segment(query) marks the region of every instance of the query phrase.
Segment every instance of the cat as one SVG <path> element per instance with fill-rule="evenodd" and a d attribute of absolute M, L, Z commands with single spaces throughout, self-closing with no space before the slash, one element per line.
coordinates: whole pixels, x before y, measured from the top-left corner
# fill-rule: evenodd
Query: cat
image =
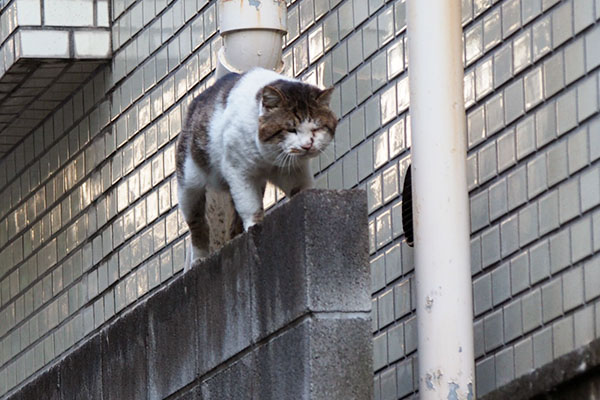
<path fill-rule="evenodd" d="M 189 107 L 183 128 L 178 139 L 176 155 L 179 206 L 191 233 L 191 250 L 186 261 L 186 270 L 195 261 L 208 256 L 209 230 L 205 210 L 207 188 L 229 191 L 239 220 L 245 231 L 262 220 L 264 212 L 262 201 L 267 180 L 278 187 L 289 197 L 313 185 L 313 176 L 309 167 L 309 160 L 322 152 L 333 139 L 338 120 L 329 105 L 333 88 L 322 89 L 263 68 L 256 68 L 242 74 L 231 73 L 222 77 L 193 100 Z"/>

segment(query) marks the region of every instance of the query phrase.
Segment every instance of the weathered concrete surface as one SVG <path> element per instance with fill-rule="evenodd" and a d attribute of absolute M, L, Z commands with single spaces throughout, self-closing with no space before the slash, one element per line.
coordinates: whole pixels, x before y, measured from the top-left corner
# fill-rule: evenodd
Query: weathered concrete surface
<path fill-rule="evenodd" d="M 8 397 L 12 399 L 167 399 L 338 400 L 372 400 L 372 361 L 366 197 L 363 191 L 305 191 L 268 214 L 263 223 L 231 241 L 219 251 L 182 274 L 130 310 L 118 316 L 110 325 L 91 337 L 49 371 L 42 374 L 25 387 Z"/>
<path fill-rule="evenodd" d="M 498 400 L 509 399 L 514 400 L 537 399 L 589 399 L 600 398 L 600 339 L 596 339 L 588 345 L 564 355 L 550 363 L 535 370 L 529 374 L 521 377 L 500 388 L 493 391 L 482 397 L 482 400 Z"/>

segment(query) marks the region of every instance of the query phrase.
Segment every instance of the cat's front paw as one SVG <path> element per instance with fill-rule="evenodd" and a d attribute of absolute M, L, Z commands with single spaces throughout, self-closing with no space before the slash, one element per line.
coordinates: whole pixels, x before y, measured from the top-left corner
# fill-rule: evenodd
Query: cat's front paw
<path fill-rule="evenodd" d="M 251 227 L 256 225 L 260 223 L 264 218 L 264 210 L 260 210 L 256 212 L 249 218 L 245 219 L 243 223 L 244 227 L 244 231 L 247 232 L 250 228 Z"/>

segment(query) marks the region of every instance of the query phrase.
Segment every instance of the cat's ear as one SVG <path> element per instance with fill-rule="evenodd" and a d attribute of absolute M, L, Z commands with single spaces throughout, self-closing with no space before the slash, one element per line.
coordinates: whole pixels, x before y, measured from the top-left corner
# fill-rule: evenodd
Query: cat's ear
<path fill-rule="evenodd" d="M 267 109 L 272 109 L 277 107 L 281 104 L 284 99 L 284 97 L 280 90 L 272 86 L 265 86 L 262 91 L 262 105 Z"/>
<path fill-rule="evenodd" d="M 334 90 L 334 87 L 330 87 L 320 91 L 320 92 L 317 96 L 317 101 L 320 106 L 329 106 L 331 99 L 332 94 Z"/>

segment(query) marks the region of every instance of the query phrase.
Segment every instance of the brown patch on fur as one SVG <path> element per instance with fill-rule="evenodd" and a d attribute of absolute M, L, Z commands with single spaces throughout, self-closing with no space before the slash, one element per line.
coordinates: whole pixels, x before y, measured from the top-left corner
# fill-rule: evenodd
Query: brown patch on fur
<path fill-rule="evenodd" d="M 283 80 L 278 80 L 267 86 L 257 94 L 257 99 L 268 105 L 265 109 L 265 113 L 259 118 L 259 139 L 264 142 L 269 141 L 277 143 L 283 141 L 284 137 L 281 133 L 307 119 L 311 119 L 327 129 L 332 136 L 334 135 L 338 120 L 328 105 L 332 89 L 321 90 L 311 85 L 298 82 L 291 82 Z M 280 103 L 274 107 L 276 95 L 280 97 Z"/>
<path fill-rule="evenodd" d="M 179 136 L 176 155 L 176 165 L 178 176 L 181 180 L 183 173 L 183 168 L 187 151 L 189 148 L 191 151 L 192 158 L 202 169 L 208 169 L 210 159 L 207 152 L 208 142 L 208 131 L 210 122 L 217 104 L 225 105 L 232 89 L 239 80 L 242 75 L 231 73 L 224 76 L 204 91 L 192 101 L 188 111 L 183 129 Z"/>
<path fill-rule="evenodd" d="M 209 246 L 210 229 L 206 217 L 206 191 L 200 196 L 199 196 L 194 204 L 194 207 L 192 211 L 192 215 L 190 219 L 186 221 L 189 227 L 189 230 L 191 234 L 191 240 L 194 247 L 208 252 Z"/>

